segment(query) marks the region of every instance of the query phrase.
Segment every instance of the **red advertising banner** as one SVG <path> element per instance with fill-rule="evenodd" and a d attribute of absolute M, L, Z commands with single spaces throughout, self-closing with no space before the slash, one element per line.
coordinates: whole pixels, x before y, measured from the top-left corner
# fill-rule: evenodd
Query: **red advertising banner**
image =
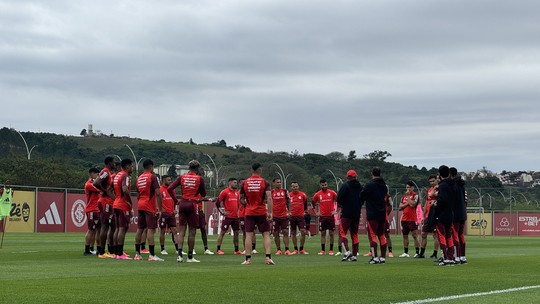
<path fill-rule="evenodd" d="M 493 235 L 498 236 L 513 236 L 517 235 L 516 222 L 516 214 L 502 213 L 494 213 L 493 222 Z"/>
<path fill-rule="evenodd" d="M 67 194 L 66 223 L 66 232 L 87 232 L 87 219 L 85 211 L 86 205 L 86 195 L 82 194 Z"/>
<path fill-rule="evenodd" d="M 531 213 L 519 213 L 518 218 L 518 236 L 540 236 L 540 214 L 536 213 L 537 214 Z"/>
<path fill-rule="evenodd" d="M 38 192 L 37 199 L 37 223 L 36 221 L 37 232 L 64 232 L 65 222 L 65 196 L 64 192 Z"/>

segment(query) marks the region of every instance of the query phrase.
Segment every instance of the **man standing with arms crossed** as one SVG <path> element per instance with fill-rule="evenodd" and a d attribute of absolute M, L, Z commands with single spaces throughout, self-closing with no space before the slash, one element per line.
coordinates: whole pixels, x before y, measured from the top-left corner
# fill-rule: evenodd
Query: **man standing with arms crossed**
<path fill-rule="evenodd" d="M 280 237 L 280 232 L 283 236 L 283 242 L 285 246 L 285 255 L 290 255 L 292 254 L 289 249 L 289 228 L 290 202 L 289 196 L 287 190 L 282 188 L 282 182 L 280 178 L 273 178 L 273 188 L 271 193 L 272 197 L 273 207 L 273 222 L 274 238 L 277 249 L 275 254 L 279 255 L 283 254 L 281 250 Z"/>
<path fill-rule="evenodd" d="M 125 236 L 129 227 L 132 214 L 132 204 L 130 192 L 131 184 L 131 180 L 130 176 L 133 169 L 133 162 L 129 159 L 123 159 L 121 163 L 122 169 L 114 178 L 113 185 L 116 198 L 113 205 L 116 227 L 114 234 L 114 245 L 116 245 L 116 259 L 127 260 L 132 260 L 128 255 L 124 253 L 124 246 Z"/>
<path fill-rule="evenodd" d="M 431 174 L 428 179 L 431 187 L 427 190 L 426 197 L 426 203 L 424 207 L 424 215 L 421 236 L 421 243 L 420 258 L 424 258 L 427 244 L 427 240 L 428 234 L 432 234 L 434 241 L 434 249 L 433 254 L 429 257 L 436 259 L 439 248 L 439 244 L 434 225 L 429 225 L 427 221 L 430 211 L 434 202 L 436 202 L 437 194 L 437 176 Z"/>
<path fill-rule="evenodd" d="M 157 177 L 153 172 L 154 164 L 152 160 L 146 159 L 143 163 L 144 172 L 138 177 L 136 185 L 138 194 L 138 227 L 135 238 L 135 243 L 136 253 L 135 260 L 141 260 L 141 238 L 144 230 L 147 229 L 147 239 L 149 247 L 149 261 L 164 261 L 155 254 L 155 240 L 154 238 L 158 220 L 163 212 L 162 203 L 162 198 L 159 181 Z"/>
<path fill-rule="evenodd" d="M 360 199 L 362 204 L 366 202 L 366 212 L 368 235 L 370 243 L 371 257 L 370 264 L 384 264 L 386 255 L 387 243 L 385 236 L 385 226 L 387 219 L 386 213 L 387 207 L 388 188 L 381 176 L 381 169 L 378 167 L 374 167 L 371 172 L 372 179 L 362 190 Z M 378 255 L 377 248 L 377 238 L 379 242 L 381 254 L 380 258 Z"/>
<path fill-rule="evenodd" d="M 404 252 L 398 257 L 402 258 L 406 258 L 410 257 L 408 252 L 409 248 L 409 234 L 410 232 L 413 238 L 416 251 L 415 258 L 419 258 L 419 249 L 420 245 L 418 240 L 417 233 L 418 226 L 416 222 L 417 218 L 416 208 L 419 200 L 419 196 L 414 191 L 414 182 L 409 180 L 406 184 L 406 192 L 399 206 L 399 210 L 403 211 L 401 222 L 402 227 L 403 241 Z"/>
<path fill-rule="evenodd" d="M 236 178 L 229 178 L 228 187 L 220 192 L 216 202 L 216 207 L 220 213 L 225 217 L 221 224 L 221 231 L 217 240 L 217 255 L 223 255 L 224 253 L 221 249 L 221 247 L 224 235 L 228 232 L 230 226 L 234 234 L 233 238 L 234 254 L 242 254 L 239 250 L 239 234 L 240 226 L 239 211 L 240 197 L 238 187 L 238 182 Z"/>
<path fill-rule="evenodd" d="M 181 186 L 181 197 L 179 205 L 178 232 L 178 255 L 177 262 L 184 262 L 183 258 L 182 249 L 184 242 L 185 233 L 189 223 L 188 250 L 188 263 L 198 263 L 199 261 L 193 258 L 193 253 L 196 231 L 199 221 L 197 211 L 197 202 L 199 199 L 199 195 L 202 199 L 206 196 L 206 192 L 204 180 L 198 173 L 200 166 L 200 162 L 193 160 L 188 163 L 189 168 L 189 172 L 177 178 L 167 189 L 170 195 L 177 204 L 178 202 L 174 190 L 176 187 Z"/>
<path fill-rule="evenodd" d="M 360 220 L 361 208 L 360 194 L 362 190 L 362 187 L 360 183 L 357 179 L 357 173 L 353 170 L 349 170 L 346 175 L 347 181 L 343 183 L 338 192 L 337 203 L 338 201 L 338 211 L 340 214 L 340 242 L 346 251 L 341 261 L 347 261 L 356 262 L 359 247 L 358 228 Z M 350 232 L 351 239 L 353 244 L 353 248 L 352 253 L 349 249 L 347 237 L 347 232 Z"/>
<path fill-rule="evenodd" d="M 94 180 L 93 185 L 102 192 L 99 199 L 100 215 L 101 228 L 99 236 L 98 258 L 115 258 L 113 245 L 114 225 L 114 217 L 113 204 L 116 197 L 115 197 L 112 185 L 113 185 L 113 175 L 111 171 L 116 168 L 113 157 L 107 156 L 104 161 L 105 167 L 100 172 L 97 178 Z M 106 253 L 105 247 L 108 240 L 108 253 Z"/>
<path fill-rule="evenodd" d="M 336 214 L 335 205 L 337 198 L 337 193 L 332 190 L 328 189 L 328 184 L 326 179 L 320 179 L 320 190 L 316 193 L 314 195 L 312 199 L 312 203 L 315 209 L 316 215 L 319 219 L 319 230 L 321 233 L 321 250 L 318 254 L 323 256 L 326 252 L 326 232 L 328 229 L 329 235 L 329 249 L 328 254 L 333 256 L 333 254 L 335 223 L 334 215 Z"/>
<path fill-rule="evenodd" d="M 245 180 L 241 189 L 240 200 L 241 204 L 245 207 L 245 227 L 246 233 L 245 248 L 247 249 L 252 242 L 254 235 L 255 227 L 257 227 L 262 234 L 266 257 L 264 262 L 268 265 L 274 265 L 271 255 L 270 226 L 270 222 L 272 219 L 272 201 L 270 185 L 261 177 L 262 171 L 262 165 L 255 162 L 252 166 L 252 176 Z M 241 264 L 246 265 L 251 265 L 251 254 L 246 251 L 245 261 Z"/>

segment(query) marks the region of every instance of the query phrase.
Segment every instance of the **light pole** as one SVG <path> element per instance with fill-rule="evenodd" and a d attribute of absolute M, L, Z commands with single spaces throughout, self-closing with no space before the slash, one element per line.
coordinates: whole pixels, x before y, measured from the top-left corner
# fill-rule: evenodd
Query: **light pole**
<path fill-rule="evenodd" d="M 21 133 L 18 130 L 14 129 L 12 130 L 14 130 L 19 134 L 23 141 L 25 145 L 27 152 L 27 157 L 29 161 L 31 158 L 31 154 L 33 149 L 39 145 L 35 145 L 30 148 L 30 150 L 25 139 Z"/>
<path fill-rule="evenodd" d="M 138 162 L 134 152 L 128 144 L 125 144 L 126 147 L 130 150 L 132 154 L 136 165 L 135 170 L 136 168 L 136 174 L 138 177 L 138 168 L 140 161 L 145 157 L 141 158 Z"/>
<path fill-rule="evenodd" d="M 121 157 L 118 155 L 114 154 L 113 156 L 117 157 L 119 160 L 120 161 L 122 161 Z"/>
<path fill-rule="evenodd" d="M 286 176 L 285 174 L 281 167 L 276 163 L 272 163 L 276 166 L 277 166 L 280 171 L 281 172 L 276 171 L 277 174 L 279 175 L 283 182 L 284 188 L 285 189 L 287 189 L 287 178 L 293 175 L 289 173 Z"/>
<path fill-rule="evenodd" d="M 220 165 L 218 169 L 216 165 L 216 164 L 213 159 L 209 154 L 205 154 L 211 161 L 214 167 L 215 174 L 216 188 L 220 187 L 219 186 L 219 171 L 224 167 Z"/>
<path fill-rule="evenodd" d="M 519 193 L 525 200 L 526 204 L 528 205 L 531 203 L 529 201 L 523 193 Z"/>
<path fill-rule="evenodd" d="M 481 200 L 484 196 L 488 195 L 486 196 L 489 196 L 489 208 L 492 209 L 492 196 L 488 193 L 486 193 L 482 195 L 480 199 Z"/>
<path fill-rule="evenodd" d="M 332 170 L 328 169 L 327 169 L 332 175 L 334 177 L 336 184 L 336 191 L 339 191 L 339 187 L 340 183 L 343 183 L 343 180 L 342 179 L 337 177 Z"/>
<path fill-rule="evenodd" d="M 478 189 L 474 187 L 470 188 L 473 189 L 478 193 L 479 197 L 479 206 L 482 207 L 482 197 L 481 190 Z"/>

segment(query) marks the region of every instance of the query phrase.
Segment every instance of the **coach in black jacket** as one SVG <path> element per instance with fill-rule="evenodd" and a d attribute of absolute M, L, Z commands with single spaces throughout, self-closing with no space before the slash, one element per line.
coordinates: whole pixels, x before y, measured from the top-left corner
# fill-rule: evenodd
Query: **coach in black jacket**
<path fill-rule="evenodd" d="M 452 229 L 454 204 L 456 200 L 456 193 L 454 189 L 454 180 L 451 178 L 448 166 L 444 165 L 439 167 L 439 174 L 442 179 L 438 186 L 439 188 L 435 210 L 436 216 L 436 228 L 438 235 L 440 246 L 443 253 L 443 261 L 438 264 L 442 266 L 450 264 L 455 264 L 454 259 L 454 246 Z"/>
<path fill-rule="evenodd" d="M 370 249 L 372 254 L 372 258 L 369 263 L 374 264 L 385 263 L 387 244 L 384 230 L 386 221 L 386 210 L 387 204 L 386 200 L 388 195 L 388 188 L 381 176 L 381 169 L 378 167 L 374 167 L 371 172 L 372 180 L 365 186 L 361 192 L 361 203 L 366 203 L 366 208 L 368 236 L 370 243 Z M 379 258 L 377 251 L 377 237 L 380 242 L 381 255 Z"/>
<path fill-rule="evenodd" d="M 362 190 L 362 186 L 357 179 L 357 173 L 353 170 L 349 170 L 346 175 L 347 181 L 341 187 L 338 192 L 337 202 L 338 204 L 338 209 L 341 215 L 340 224 L 340 242 L 346 250 L 342 261 L 357 261 L 357 256 L 359 244 L 358 235 L 358 229 L 360 218 L 361 207 L 360 194 Z M 353 249 L 352 254 L 349 250 L 347 235 L 348 230 L 350 233 L 353 245 Z"/>

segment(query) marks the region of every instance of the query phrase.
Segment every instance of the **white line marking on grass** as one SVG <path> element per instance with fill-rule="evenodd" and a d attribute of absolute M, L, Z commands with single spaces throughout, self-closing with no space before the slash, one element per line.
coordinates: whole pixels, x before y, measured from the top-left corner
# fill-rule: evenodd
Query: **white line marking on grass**
<path fill-rule="evenodd" d="M 21 254 L 34 253 L 38 253 L 38 251 L 22 251 L 20 252 L 12 252 L 12 254 Z"/>
<path fill-rule="evenodd" d="M 476 297 L 496 294 L 507 293 L 511 292 L 527 290 L 532 289 L 536 289 L 540 288 L 540 284 L 535 286 L 529 286 L 499 290 L 478 293 L 466 294 L 451 296 L 437 298 L 433 298 L 403 302 L 395 303 L 393 304 L 413 304 L 428 303 L 444 301 L 452 300 L 471 297 Z"/>

